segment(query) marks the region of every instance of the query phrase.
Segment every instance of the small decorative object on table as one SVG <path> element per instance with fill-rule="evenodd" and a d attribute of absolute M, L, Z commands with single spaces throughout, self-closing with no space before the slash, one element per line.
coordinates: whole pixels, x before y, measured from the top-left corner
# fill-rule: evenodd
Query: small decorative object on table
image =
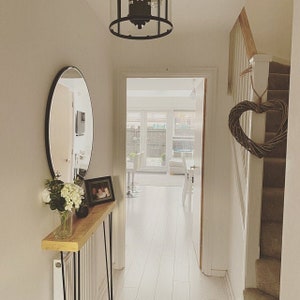
<path fill-rule="evenodd" d="M 50 205 L 50 210 L 57 210 L 59 214 L 60 220 L 60 225 L 57 229 L 54 236 L 58 239 L 62 239 L 70 237 L 72 234 L 73 208 L 79 209 L 84 193 L 84 191 L 77 181 L 73 183 L 65 183 L 59 179 L 59 176 L 55 176 L 52 180 L 46 180 L 45 186 L 46 186 L 42 196 L 44 202 Z"/>
<path fill-rule="evenodd" d="M 79 208 L 75 210 L 75 213 L 78 218 L 84 218 L 88 215 L 89 211 L 89 208 L 87 203 L 86 202 L 85 197 L 82 198 L 82 202 L 79 207 Z"/>

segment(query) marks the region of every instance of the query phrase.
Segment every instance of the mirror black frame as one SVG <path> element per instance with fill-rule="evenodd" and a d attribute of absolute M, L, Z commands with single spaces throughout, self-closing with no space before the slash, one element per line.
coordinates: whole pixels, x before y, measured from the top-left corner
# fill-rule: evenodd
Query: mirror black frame
<path fill-rule="evenodd" d="M 50 128 L 50 115 L 52 103 L 54 92 L 58 82 L 66 71 L 70 69 L 75 69 L 81 76 L 84 80 L 86 82 L 85 78 L 82 73 L 77 67 L 73 66 L 66 66 L 61 69 L 56 75 L 52 83 L 48 96 L 46 109 L 45 122 L 45 135 L 44 133 L 45 139 L 45 144 L 47 160 L 51 175 L 53 178 L 57 175 L 55 172 L 53 164 L 51 155 L 50 138 L 49 132 Z M 93 145 L 94 135 L 94 131 L 93 129 L 92 136 L 93 136 L 92 141 L 92 146 L 90 158 L 87 168 L 86 172 L 87 172 L 89 167 L 92 155 Z M 76 175 L 80 177 L 80 179 L 84 179 L 84 176 Z M 92 102 L 91 104 L 92 116 L 93 114 Z M 87 83 L 86 87 L 88 91 Z M 90 92 L 89 95 L 90 97 Z M 91 97 L 90 100 L 91 102 Z"/>

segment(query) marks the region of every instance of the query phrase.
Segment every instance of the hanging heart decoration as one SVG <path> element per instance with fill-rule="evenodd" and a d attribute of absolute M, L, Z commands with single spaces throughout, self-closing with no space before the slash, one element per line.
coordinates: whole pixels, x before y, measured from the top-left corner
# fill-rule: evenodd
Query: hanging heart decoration
<path fill-rule="evenodd" d="M 247 150 L 254 155 L 260 158 L 264 157 L 274 149 L 277 145 L 281 143 L 286 139 L 287 135 L 287 113 L 288 115 L 287 105 L 284 101 L 277 99 L 273 100 L 270 100 L 266 102 L 258 104 L 254 102 L 247 101 L 243 101 L 239 103 L 231 109 L 229 116 L 229 127 L 232 134 L 238 143 L 239 143 Z M 248 111 L 253 111 L 256 113 L 265 113 L 271 111 L 279 111 L 281 114 L 281 120 L 280 125 L 274 137 L 266 142 L 262 144 L 256 143 L 249 138 L 245 133 L 241 127 L 240 118 L 243 113 Z"/>

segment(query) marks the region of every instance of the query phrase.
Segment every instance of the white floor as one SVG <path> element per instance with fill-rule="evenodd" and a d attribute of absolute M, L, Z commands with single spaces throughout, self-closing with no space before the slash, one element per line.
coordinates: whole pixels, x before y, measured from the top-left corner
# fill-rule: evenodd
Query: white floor
<path fill-rule="evenodd" d="M 140 191 L 137 197 L 127 199 L 126 255 L 126 266 L 124 270 L 115 272 L 114 280 L 115 300 L 167 300 L 171 299 L 176 300 L 199 300 L 228 300 L 224 278 L 215 278 L 204 276 L 198 267 L 191 239 L 191 214 L 188 209 L 183 207 L 181 201 L 181 194 L 182 188 L 178 186 L 157 186 L 141 185 L 137 187 Z"/>
<path fill-rule="evenodd" d="M 135 181 L 136 185 L 141 186 L 175 186 L 182 187 L 184 182 L 184 175 L 173 175 L 162 173 L 149 173 L 137 172 L 135 175 Z"/>

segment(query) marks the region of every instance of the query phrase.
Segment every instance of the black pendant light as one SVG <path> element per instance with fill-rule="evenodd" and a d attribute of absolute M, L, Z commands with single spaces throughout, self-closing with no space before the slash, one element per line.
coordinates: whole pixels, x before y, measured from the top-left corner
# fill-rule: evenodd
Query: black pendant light
<path fill-rule="evenodd" d="M 170 0 L 111 0 L 111 12 L 113 21 L 111 22 L 109 27 L 112 34 L 119 37 L 127 39 L 143 40 L 159 38 L 167 35 L 172 32 L 173 26 L 170 20 Z"/>

